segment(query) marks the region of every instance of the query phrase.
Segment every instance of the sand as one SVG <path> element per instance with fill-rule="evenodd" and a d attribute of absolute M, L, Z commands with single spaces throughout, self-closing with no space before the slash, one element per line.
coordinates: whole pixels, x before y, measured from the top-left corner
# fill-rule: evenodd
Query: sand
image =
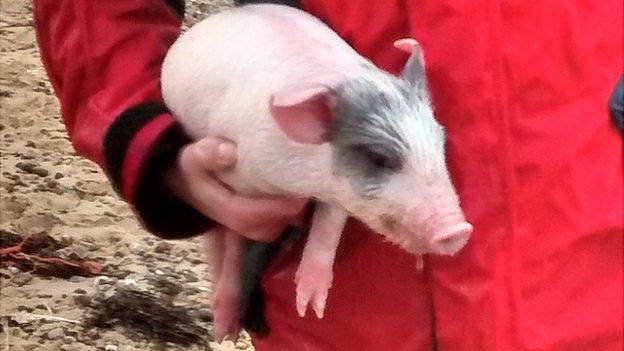
<path fill-rule="evenodd" d="M 97 261 L 104 266 L 103 277 L 79 277 L 63 278 L 49 277 L 5 267 L 0 270 L 0 318 L 2 329 L 0 336 L 0 350 L 205 350 L 251 350 L 249 338 L 244 335 L 235 343 L 229 342 L 219 345 L 211 341 L 208 331 L 205 345 L 188 347 L 159 341 L 137 333 L 132 334 L 120 327 L 109 330 L 85 326 L 85 300 L 99 294 L 109 294 L 125 286 L 169 296 L 173 304 L 202 311 L 205 318 L 199 323 L 210 331 L 209 298 L 212 288 L 199 239 L 165 242 L 143 230 L 126 204 L 113 191 L 104 175 L 97 166 L 75 154 L 60 119 L 58 102 L 53 94 L 40 60 L 33 28 L 31 2 L 27 0 L 1 2 L 0 11 L 0 165 L 0 231 L 24 236 L 34 233 L 48 234 L 64 245 L 58 253 L 80 259 Z M 188 2 L 189 23 L 227 5 L 225 1 Z M 161 281 L 180 287 L 179 291 L 162 291 Z"/>

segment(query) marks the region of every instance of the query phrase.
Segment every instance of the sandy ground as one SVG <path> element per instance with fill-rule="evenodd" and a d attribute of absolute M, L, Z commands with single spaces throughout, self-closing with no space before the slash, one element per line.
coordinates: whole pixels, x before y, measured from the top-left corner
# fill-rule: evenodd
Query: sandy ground
<path fill-rule="evenodd" d="M 0 8 L 0 110 L 1 122 L 0 229 L 3 234 L 27 235 L 33 233 L 47 233 L 66 246 L 58 252 L 77 258 L 97 261 L 103 265 L 105 278 L 88 278 L 76 276 L 69 278 L 53 278 L 5 267 L 0 270 L 1 297 L 1 316 L 0 350 L 200 350 L 209 349 L 220 350 L 251 349 L 249 338 L 243 335 L 236 343 L 229 342 L 219 345 L 211 341 L 201 346 L 186 347 L 172 343 L 166 343 L 116 327 L 110 330 L 85 327 L 85 299 L 126 286 L 132 286 L 147 291 L 156 291 L 163 286 L 153 282 L 170 282 L 182 291 L 164 292 L 176 306 L 192 307 L 203 315 L 200 325 L 210 330 L 209 296 L 212 289 L 199 240 L 164 242 L 142 230 L 129 209 L 114 193 L 102 172 L 92 163 L 76 155 L 69 142 L 59 115 L 59 106 L 40 62 L 32 22 L 30 0 L 2 1 Z M 187 2 L 190 23 L 227 4 L 225 0 Z M 211 340 L 208 331 L 205 340 Z"/>

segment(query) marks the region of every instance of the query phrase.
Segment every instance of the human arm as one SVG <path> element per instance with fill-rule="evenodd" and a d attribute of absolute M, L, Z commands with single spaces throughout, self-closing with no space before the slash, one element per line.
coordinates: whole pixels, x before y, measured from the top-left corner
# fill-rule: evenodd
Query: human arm
<path fill-rule="evenodd" d="M 55 91 L 60 100 L 63 119 L 73 145 L 78 153 L 96 162 L 106 173 L 116 191 L 131 205 L 147 229 L 157 235 L 168 239 L 188 237 L 208 230 L 218 222 L 241 229 L 256 228 L 256 238 L 268 239 L 280 233 L 253 221 L 266 215 L 267 200 L 244 199 L 230 192 L 211 177 L 211 170 L 232 165 L 201 164 L 201 157 L 182 157 L 197 154 L 189 151 L 202 149 L 202 144 L 192 143 L 162 103 L 160 88 L 160 68 L 167 50 L 179 34 L 183 6 L 182 2 L 139 0 L 116 2 L 101 0 L 35 0 L 34 5 L 35 25 L 43 62 Z M 296 208 L 291 201 L 271 203 L 270 208 Z M 172 175 L 181 182 L 166 182 L 164 174 Z M 210 153 L 215 141 L 204 145 Z M 182 185 L 172 190 L 172 184 Z M 189 194 L 189 190 L 203 192 Z M 203 168 L 202 176 L 196 171 Z M 179 4 L 169 8 L 169 3 Z M 285 220 L 278 215 L 278 222 Z M 184 164 L 193 166 L 179 168 Z"/>

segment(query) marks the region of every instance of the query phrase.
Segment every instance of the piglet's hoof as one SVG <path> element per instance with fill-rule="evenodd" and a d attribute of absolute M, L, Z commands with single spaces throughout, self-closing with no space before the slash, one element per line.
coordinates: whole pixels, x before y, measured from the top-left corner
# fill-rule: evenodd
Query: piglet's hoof
<path fill-rule="evenodd" d="M 331 264 L 325 264 L 315 260 L 309 260 L 303 259 L 300 264 L 299 268 L 296 275 L 296 306 L 298 314 L 302 317 L 305 316 L 308 303 L 311 303 L 316 315 L 319 319 L 323 318 L 328 292 L 331 286 L 333 275 Z"/>
<path fill-rule="evenodd" d="M 236 341 L 241 328 L 239 314 L 240 299 L 236 291 L 228 287 L 224 284 L 220 284 L 215 292 L 212 305 L 214 316 L 214 323 L 213 327 L 215 339 L 219 344 L 227 337 L 231 340 Z"/>

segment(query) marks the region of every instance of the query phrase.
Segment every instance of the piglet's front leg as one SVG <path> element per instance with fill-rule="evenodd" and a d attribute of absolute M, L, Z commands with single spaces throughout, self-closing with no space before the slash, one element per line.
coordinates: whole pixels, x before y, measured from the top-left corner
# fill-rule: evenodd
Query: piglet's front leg
<path fill-rule="evenodd" d="M 301 317 L 305 316 L 307 306 L 310 301 L 318 318 L 323 318 L 326 301 L 333 277 L 333 265 L 337 248 L 348 214 L 340 206 L 323 203 L 319 203 L 314 212 L 310 232 L 295 279 L 296 285 L 296 305 L 298 313 Z"/>

